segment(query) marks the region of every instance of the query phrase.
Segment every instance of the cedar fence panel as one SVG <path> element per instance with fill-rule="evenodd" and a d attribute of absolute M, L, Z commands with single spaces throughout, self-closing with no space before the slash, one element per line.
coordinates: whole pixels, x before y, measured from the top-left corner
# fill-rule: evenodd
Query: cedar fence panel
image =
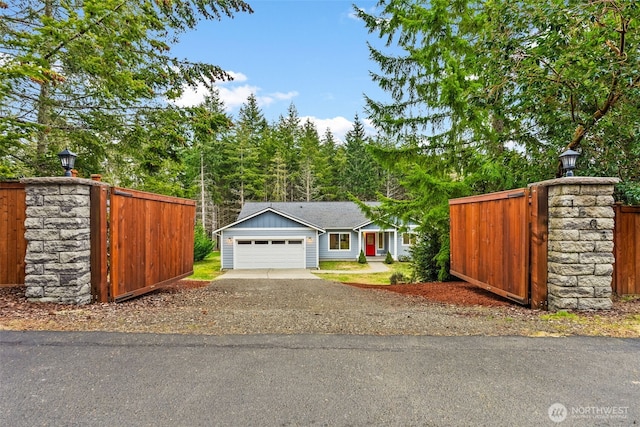
<path fill-rule="evenodd" d="M 483 195 L 450 200 L 451 241 L 451 274 L 464 280 L 522 304 L 529 304 L 529 189 L 518 189 Z"/>
<path fill-rule="evenodd" d="M 530 209 L 531 218 L 530 241 L 530 298 L 531 308 L 538 309 L 547 309 L 548 287 L 547 288 L 548 275 L 548 187 L 544 186 L 530 186 L 530 198 L 531 202 Z"/>
<path fill-rule="evenodd" d="M 121 188 L 112 187 L 111 191 L 110 204 L 110 300 L 119 301 L 136 296 L 173 283 L 193 273 L 193 252 L 195 209 L 194 201 Z"/>
<path fill-rule="evenodd" d="M 25 185 L 17 182 L 4 182 L 0 184 L 0 284 L 5 285 L 25 284 L 25 257 L 26 253 L 25 224 L 26 214 Z"/>
<path fill-rule="evenodd" d="M 619 295 L 640 294 L 640 206 L 629 206 L 615 205 L 615 222 L 614 249 L 615 259 L 612 291 Z"/>

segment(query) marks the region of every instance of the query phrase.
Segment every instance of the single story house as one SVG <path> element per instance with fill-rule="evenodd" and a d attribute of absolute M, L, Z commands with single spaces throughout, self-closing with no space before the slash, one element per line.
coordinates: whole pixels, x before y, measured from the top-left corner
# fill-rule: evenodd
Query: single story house
<path fill-rule="evenodd" d="M 403 228 L 409 231 L 401 232 L 400 225 L 388 228 L 382 228 L 367 218 L 354 202 L 247 202 L 242 209 L 236 221 L 215 231 L 219 239 L 221 254 L 221 269 L 269 269 L 299 268 L 314 269 L 319 267 L 319 262 L 326 260 L 357 260 L 361 250 L 369 258 L 386 256 L 388 251 L 396 261 L 399 256 L 408 255 L 410 246 L 413 241 L 414 224 Z M 374 206 L 376 202 L 367 203 Z"/>

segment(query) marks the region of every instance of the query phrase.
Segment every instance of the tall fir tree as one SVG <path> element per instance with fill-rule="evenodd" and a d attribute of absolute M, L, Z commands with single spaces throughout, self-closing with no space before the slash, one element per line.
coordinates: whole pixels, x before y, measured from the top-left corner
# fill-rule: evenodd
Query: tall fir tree
<path fill-rule="evenodd" d="M 302 134 L 300 140 L 299 179 L 299 188 L 298 193 L 300 193 L 304 201 L 311 201 L 319 198 L 321 189 L 320 184 L 320 176 L 325 163 L 321 158 L 320 141 L 316 127 L 308 118 L 302 126 Z"/>
<path fill-rule="evenodd" d="M 375 198 L 379 188 L 379 171 L 378 166 L 367 148 L 368 144 L 368 139 L 365 132 L 364 125 L 356 114 L 354 121 L 353 128 L 346 133 L 344 148 L 346 159 L 346 163 L 342 175 L 342 184 L 345 191 L 355 197 L 361 200 L 372 200 Z"/>
<path fill-rule="evenodd" d="M 250 95 L 246 103 L 241 106 L 238 119 L 235 125 L 234 130 L 225 141 L 225 161 L 224 165 L 227 187 L 230 191 L 229 198 L 237 202 L 237 209 L 241 208 L 246 201 L 261 200 L 263 196 L 264 182 L 265 177 L 260 162 L 261 145 L 266 126 L 266 122 L 258 106 L 254 95 Z"/>
<path fill-rule="evenodd" d="M 124 132 L 141 132 L 139 109 L 146 110 L 151 121 L 157 117 L 149 110 L 167 107 L 166 100 L 178 99 L 185 87 L 203 84 L 210 86 L 216 81 L 231 78 L 220 67 L 178 59 L 170 53 L 172 46 L 186 30 L 193 29 L 201 19 L 218 19 L 239 12 L 251 12 L 249 5 L 240 0 L 135 1 L 107 0 L 63 1 L 59 0 L 17 0 L 0 3 L 0 147 L 0 168 L 4 174 L 50 175 L 58 173 L 56 152 L 67 146 L 79 154 L 77 166 L 81 174 L 101 171 L 121 146 L 114 143 L 121 140 Z M 174 111 L 167 111 L 164 120 L 175 117 Z"/>

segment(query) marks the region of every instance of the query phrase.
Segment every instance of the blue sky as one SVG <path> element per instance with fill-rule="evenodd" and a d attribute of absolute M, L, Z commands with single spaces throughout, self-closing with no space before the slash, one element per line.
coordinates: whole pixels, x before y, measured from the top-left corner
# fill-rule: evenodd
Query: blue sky
<path fill-rule="evenodd" d="M 376 3 L 372 0 L 247 0 L 254 10 L 253 14 L 238 14 L 232 19 L 225 18 L 221 21 L 201 22 L 195 31 L 183 34 L 175 52 L 178 57 L 210 63 L 220 66 L 235 76 L 235 81 L 218 84 L 220 96 L 231 114 L 235 115 L 250 93 L 254 93 L 266 118 L 273 123 L 281 115 L 286 115 L 289 105 L 293 102 L 301 118 L 312 118 L 321 136 L 328 126 L 337 138 L 343 139 L 344 133 L 351 128 L 355 113 L 367 124 L 363 93 L 377 100 L 384 99 L 385 95 L 370 79 L 369 70 L 377 69 L 376 64 L 369 59 L 367 41 L 380 45 L 375 34 L 368 34 L 362 22 L 353 16 L 353 2 L 360 8 L 370 10 Z M 189 90 L 180 101 L 180 105 L 192 105 L 202 101 L 204 94 L 202 89 L 196 92 Z"/>

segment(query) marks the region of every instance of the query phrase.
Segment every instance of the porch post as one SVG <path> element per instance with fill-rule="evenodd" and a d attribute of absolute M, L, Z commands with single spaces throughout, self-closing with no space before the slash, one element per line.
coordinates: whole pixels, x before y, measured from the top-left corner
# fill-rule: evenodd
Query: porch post
<path fill-rule="evenodd" d="M 397 229 L 394 229 L 393 233 L 394 249 L 394 259 L 398 260 L 398 242 L 397 233 Z"/>

